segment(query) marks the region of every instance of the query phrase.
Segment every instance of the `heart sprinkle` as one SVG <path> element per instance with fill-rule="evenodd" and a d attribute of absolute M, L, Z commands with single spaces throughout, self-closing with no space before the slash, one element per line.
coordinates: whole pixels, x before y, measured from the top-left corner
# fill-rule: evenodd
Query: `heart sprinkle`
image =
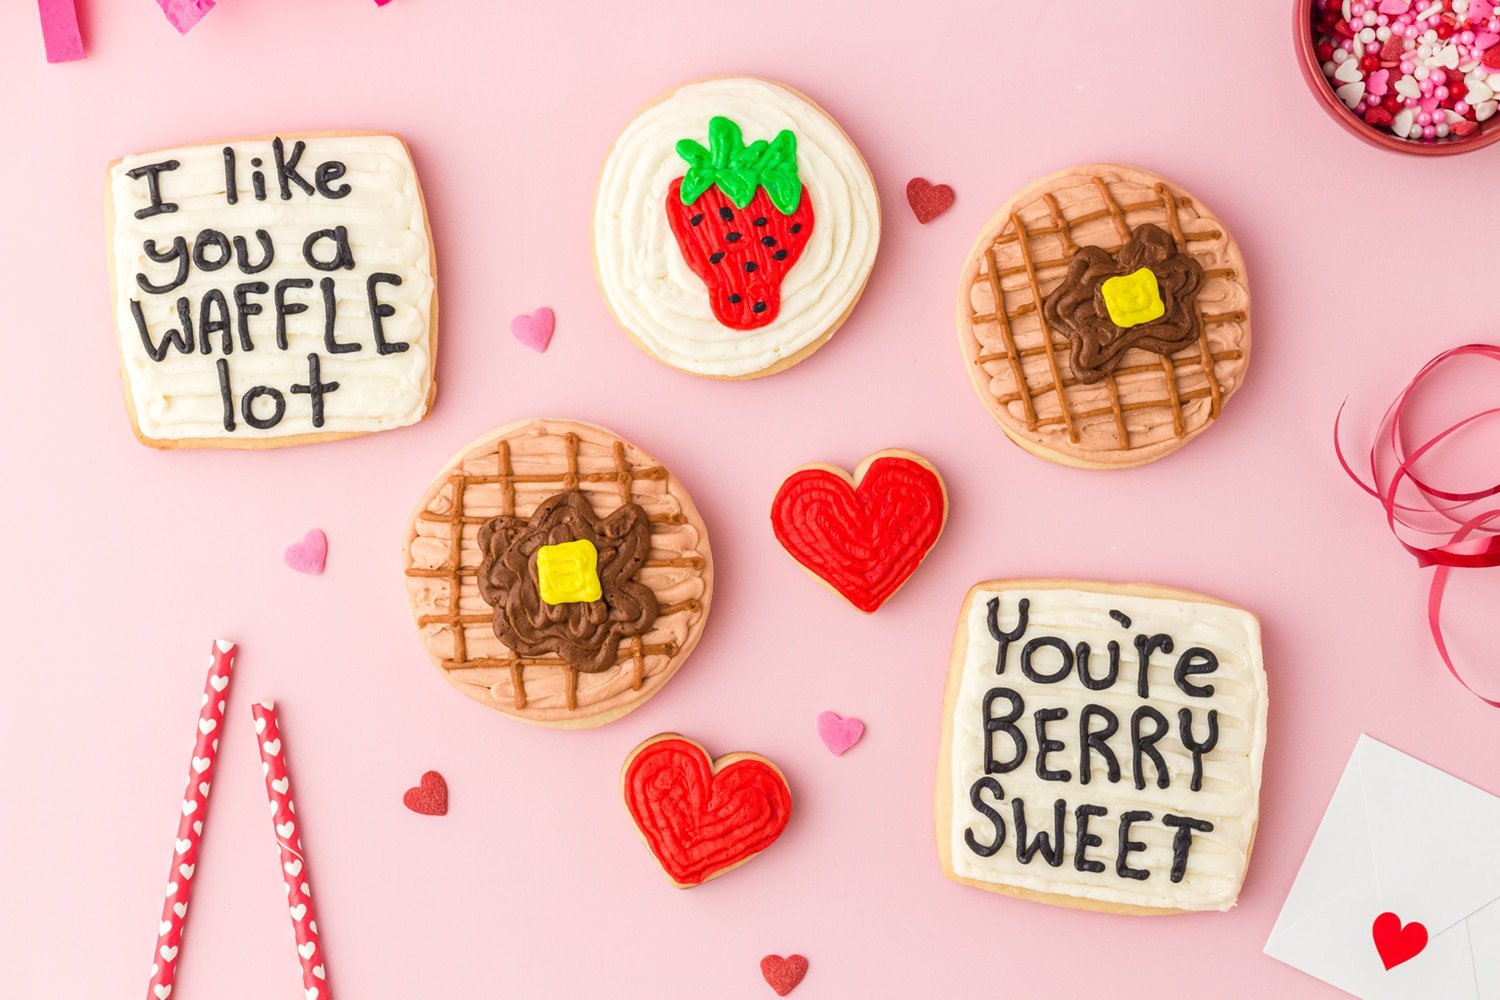
<path fill-rule="evenodd" d="M 516 340 L 525 346 L 540 353 L 545 351 L 549 345 L 555 329 L 555 315 L 552 309 L 546 306 L 538 308 L 534 313 L 516 316 L 511 322 L 511 331 Z"/>
<path fill-rule="evenodd" d="M 762 976 L 778 996 L 787 996 L 803 980 L 807 973 L 809 966 L 808 960 L 800 955 L 792 955 L 785 958 L 772 954 L 761 958 L 760 965 Z"/>
<path fill-rule="evenodd" d="M 283 555 L 283 561 L 287 566 L 295 571 L 311 575 L 319 575 L 324 571 L 327 555 L 327 538 L 323 531 L 316 529 L 309 530 L 302 540 L 287 547 Z"/>
<path fill-rule="evenodd" d="M 419 785 L 408 789 L 403 795 L 403 803 L 409 810 L 422 815 L 442 816 L 448 812 L 448 787 L 442 775 L 436 771 L 427 771 L 422 775 Z"/>
<path fill-rule="evenodd" d="M 906 190 L 907 200 L 919 223 L 924 225 L 943 213 L 952 205 L 955 199 L 954 191 L 949 185 L 943 184 L 933 185 L 924 178 L 918 177 L 909 181 Z"/>
<path fill-rule="evenodd" d="M 854 746 L 862 737 L 865 728 L 863 722 L 856 718 L 845 718 L 832 711 L 824 711 L 818 715 L 816 724 L 818 733 L 826 748 L 836 755 L 841 755 Z"/>

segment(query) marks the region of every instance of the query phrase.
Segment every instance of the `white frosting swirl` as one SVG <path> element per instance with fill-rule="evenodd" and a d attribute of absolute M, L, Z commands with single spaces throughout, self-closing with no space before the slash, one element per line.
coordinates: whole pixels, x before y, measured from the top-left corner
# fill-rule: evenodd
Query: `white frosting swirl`
<path fill-rule="evenodd" d="M 878 199 L 871 172 L 845 133 L 820 109 L 788 88 L 755 78 L 722 78 L 688 84 L 645 109 L 623 132 L 609 154 L 601 178 L 594 217 L 594 250 L 598 279 L 610 309 L 629 333 L 654 356 L 671 366 L 700 376 L 751 377 L 790 359 L 834 331 L 858 299 L 873 265 L 881 233 Z M 746 331 L 727 328 L 714 317 L 703 281 L 687 266 L 667 222 L 665 203 L 670 183 L 685 174 L 686 165 L 674 149 L 678 139 L 705 140 L 710 118 L 725 116 L 740 124 L 747 143 L 790 129 L 796 136 L 799 175 L 812 199 L 816 225 L 802 255 L 786 274 L 779 317 L 763 328 Z"/>
<path fill-rule="evenodd" d="M 1104 903 L 1182 910 L 1228 910 L 1235 902 L 1244 878 L 1257 820 L 1267 701 L 1257 619 L 1240 608 L 1176 598 L 1047 588 L 995 590 L 981 588 L 971 595 L 959 633 L 966 643 L 952 719 L 951 760 L 952 813 L 948 831 L 953 873 L 961 878 Z M 1002 816 L 1007 828 L 1004 846 L 983 858 L 964 841 L 967 829 L 985 846 L 993 841 L 994 825 L 971 805 L 971 788 L 985 773 L 984 693 L 996 685 L 1011 688 L 1025 699 L 1025 712 L 1015 723 L 1028 742 L 1025 761 L 1012 771 L 991 776 L 1004 788 L 1003 802 L 983 792 L 983 801 Z M 1097 679 L 1108 671 L 1108 642 L 1120 642 L 1120 673 L 1115 685 L 1101 692 L 1086 689 L 1075 670 L 1058 683 L 1040 684 L 1025 677 L 1018 662 L 1026 640 L 1057 635 L 1073 647 L 1084 641 L 1091 647 L 1090 674 Z M 1091 782 L 1080 783 L 1080 711 L 1089 703 L 1107 708 L 1119 719 L 1119 729 L 1107 742 L 1120 764 L 1120 782 L 1109 783 L 1101 755 L 1093 754 Z M 1150 758 L 1141 763 L 1147 788 L 1136 790 L 1132 765 L 1130 719 L 1135 709 L 1148 704 L 1167 718 L 1171 728 L 1156 746 L 1166 763 L 1171 785 L 1160 790 Z M 1027 840 L 1053 828 L 1053 803 L 1066 799 L 1065 850 L 1061 867 L 1050 867 L 1039 853 L 1024 865 L 1017 858 L 1012 799 L 1026 802 Z M 1173 669 L 1179 656 L 1192 646 L 1202 646 L 1217 656 L 1218 670 L 1189 680 L 1215 689 L 1212 697 L 1190 697 L 1174 682 Z M 1179 738 L 1178 712 L 1185 707 L 1193 713 L 1194 738 L 1201 743 L 1208 735 L 1207 712 L 1218 711 L 1218 744 L 1203 756 L 1202 790 L 1190 790 L 1193 758 Z M 1184 879 L 1171 883 L 1174 830 L 1160 823 L 1165 812 L 1212 822 L 1212 833 L 1193 833 Z M 1047 781 L 1037 776 L 1035 710 L 1066 708 L 1066 718 L 1048 723 L 1047 736 L 1065 745 L 1047 757 L 1048 769 L 1070 771 L 1070 781 Z M 1154 818 L 1131 826 L 1130 839 L 1147 845 L 1129 855 L 1129 866 L 1150 872 L 1146 880 L 1123 879 L 1115 872 L 1120 816 L 1128 810 L 1148 810 Z M 1076 807 L 1084 802 L 1104 807 L 1109 813 L 1092 819 L 1088 832 L 1103 839 L 1086 856 L 1105 865 L 1100 873 L 1075 868 Z M 1029 598 L 1029 628 L 1008 647 L 1004 674 L 996 676 L 997 642 L 988 628 L 988 602 L 997 596 L 1001 631 L 1017 627 L 1019 599 Z M 1148 673 L 1149 701 L 1137 696 L 1136 634 L 1170 634 L 1174 653 L 1154 652 Z M 1050 675 L 1063 661 L 1058 650 L 1043 647 L 1036 655 L 1036 671 Z M 996 760 L 1008 761 L 1014 749 L 1004 732 L 993 734 Z M 1112 609 L 1125 613 L 1133 623 L 1127 629 L 1109 616 Z M 1001 698 L 991 714 L 1004 715 L 1011 703 Z"/>
<path fill-rule="evenodd" d="M 417 423 L 427 412 L 433 381 L 431 312 L 434 290 L 431 246 L 414 166 L 402 141 L 389 134 L 309 136 L 297 172 L 311 183 L 318 165 L 330 159 L 344 163 L 348 171 L 331 185 L 350 185 L 349 194 L 336 200 L 291 186 L 291 199 L 280 199 L 270 138 L 197 145 L 126 157 L 112 166 L 114 305 L 125 374 L 139 434 L 162 442 L 187 439 L 254 440 L 313 434 L 363 433 Z M 139 300 L 153 343 L 178 326 L 177 299 L 186 295 L 196 336 L 202 295 L 215 287 L 225 292 L 232 326 L 237 319 L 232 290 L 240 282 L 264 282 L 272 289 L 253 298 L 263 311 L 247 320 L 254 351 L 243 351 L 236 333 L 233 354 L 222 355 L 219 335 L 212 338 L 212 353 L 185 354 L 172 347 L 158 363 L 147 354 L 132 314 L 131 300 Z M 143 251 L 144 240 L 155 239 L 159 252 L 170 249 L 174 236 L 186 237 L 190 254 L 195 236 L 206 228 L 245 238 L 253 262 L 263 257 L 255 231 L 265 230 L 274 242 L 274 262 L 258 274 L 243 274 L 234 262 L 207 274 L 193 266 L 185 283 L 165 294 L 145 294 L 136 282 L 138 272 L 160 286 L 175 278 L 176 264 L 151 261 Z M 356 267 L 327 273 L 308 266 L 302 255 L 303 241 L 316 230 L 345 226 Z M 241 397 L 254 386 L 267 385 L 284 394 L 285 415 L 274 427 L 253 428 L 239 413 Z M 407 342 L 407 351 L 380 355 L 374 343 L 365 280 L 376 271 L 400 275 L 401 285 L 379 284 L 379 300 L 396 311 L 382 322 L 386 342 Z M 173 159 L 181 166 L 159 175 L 163 199 L 178 204 L 178 211 L 137 219 L 134 212 L 149 205 L 147 179 L 127 176 L 133 168 Z M 307 311 L 286 318 L 287 350 L 276 345 L 274 288 L 284 278 L 312 279 L 313 288 L 289 290 L 285 300 L 307 306 Z M 320 380 L 340 385 L 325 397 L 323 426 L 314 427 L 309 396 L 290 393 L 292 384 L 308 382 L 310 352 L 320 355 Z M 324 351 L 324 309 L 318 281 L 326 276 L 335 279 L 337 341 L 362 345 L 359 351 L 333 354 Z M 235 406 L 236 431 L 226 431 L 216 360 L 227 357 Z M 238 202 L 227 203 L 224 147 L 237 150 Z M 261 157 L 268 198 L 258 202 L 251 191 L 252 157 Z M 313 252 L 324 261 L 334 257 L 333 242 L 324 239 Z M 270 401 L 262 398 L 254 409 L 264 417 L 272 410 Z M 289 158 L 298 136 L 283 137 Z"/>

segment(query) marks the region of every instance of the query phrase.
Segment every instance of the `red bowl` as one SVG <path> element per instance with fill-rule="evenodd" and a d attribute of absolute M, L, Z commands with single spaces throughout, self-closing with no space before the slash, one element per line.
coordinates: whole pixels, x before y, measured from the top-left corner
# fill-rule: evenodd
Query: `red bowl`
<path fill-rule="evenodd" d="M 1370 125 L 1351 111 L 1338 97 L 1324 74 L 1316 53 L 1312 22 L 1313 0 L 1295 0 L 1293 25 L 1294 43 L 1303 77 L 1309 89 L 1327 114 L 1351 134 L 1376 147 L 1400 153 L 1425 156 L 1449 155 L 1471 151 L 1500 141 L 1500 113 L 1481 125 L 1470 136 L 1418 141 L 1403 139 L 1389 132 Z"/>

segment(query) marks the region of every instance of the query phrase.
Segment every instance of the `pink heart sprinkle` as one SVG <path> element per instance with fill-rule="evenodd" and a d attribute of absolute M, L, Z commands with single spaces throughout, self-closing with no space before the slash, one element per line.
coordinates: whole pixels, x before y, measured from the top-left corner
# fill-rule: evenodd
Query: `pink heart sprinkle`
<path fill-rule="evenodd" d="M 1473 48 L 1484 50 L 1492 47 L 1498 42 L 1500 42 L 1500 35 L 1493 32 L 1478 32 L 1475 36 L 1473 44 Z"/>
<path fill-rule="evenodd" d="M 1389 70 L 1381 69 L 1370 74 L 1366 80 L 1366 95 L 1370 97 L 1382 97 L 1388 93 Z"/>
<path fill-rule="evenodd" d="M 521 344 L 539 352 L 546 350 L 553 335 L 555 324 L 555 315 L 550 307 L 540 307 L 533 313 L 516 316 L 511 323 L 511 330 L 514 336 Z"/>
<path fill-rule="evenodd" d="M 1412 0 L 1381 0 L 1379 7 L 1379 12 L 1388 15 L 1398 15 L 1406 13 L 1412 5 Z"/>
<path fill-rule="evenodd" d="M 816 724 L 819 736 L 827 748 L 836 755 L 842 755 L 861 740 L 864 730 L 864 723 L 856 718 L 844 718 L 832 711 L 824 711 L 818 715 Z"/>
<path fill-rule="evenodd" d="M 1435 97 L 1430 97 L 1419 100 L 1419 107 L 1424 111 L 1430 114 L 1437 111 L 1440 103 L 1439 99 Z"/>
<path fill-rule="evenodd" d="M 324 571 L 327 554 L 327 538 L 323 531 L 316 529 L 311 529 L 302 540 L 287 547 L 283 555 L 283 561 L 289 568 L 305 574 L 318 575 Z"/>

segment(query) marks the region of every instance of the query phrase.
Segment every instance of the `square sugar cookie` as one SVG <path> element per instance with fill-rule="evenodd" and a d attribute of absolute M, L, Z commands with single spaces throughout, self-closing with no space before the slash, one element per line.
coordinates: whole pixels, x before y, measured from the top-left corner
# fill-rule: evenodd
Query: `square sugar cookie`
<path fill-rule="evenodd" d="M 138 439 L 154 447 L 267 448 L 342 438 L 409 425 L 425 417 L 435 395 L 436 307 L 434 254 L 424 203 L 410 153 L 400 138 L 380 132 L 288 133 L 191 145 L 123 157 L 108 168 L 106 197 L 111 287 L 127 406 Z"/>
<path fill-rule="evenodd" d="M 1238 900 L 1256 830 L 1268 698 L 1257 619 L 1250 612 L 1201 595 L 1166 588 L 1063 580 L 1006 580 L 981 583 L 968 592 L 957 627 L 946 693 L 936 792 L 936 836 L 945 875 L 969 886 L 1058 905 L 1142 915 L 1228 909 Z"/>

